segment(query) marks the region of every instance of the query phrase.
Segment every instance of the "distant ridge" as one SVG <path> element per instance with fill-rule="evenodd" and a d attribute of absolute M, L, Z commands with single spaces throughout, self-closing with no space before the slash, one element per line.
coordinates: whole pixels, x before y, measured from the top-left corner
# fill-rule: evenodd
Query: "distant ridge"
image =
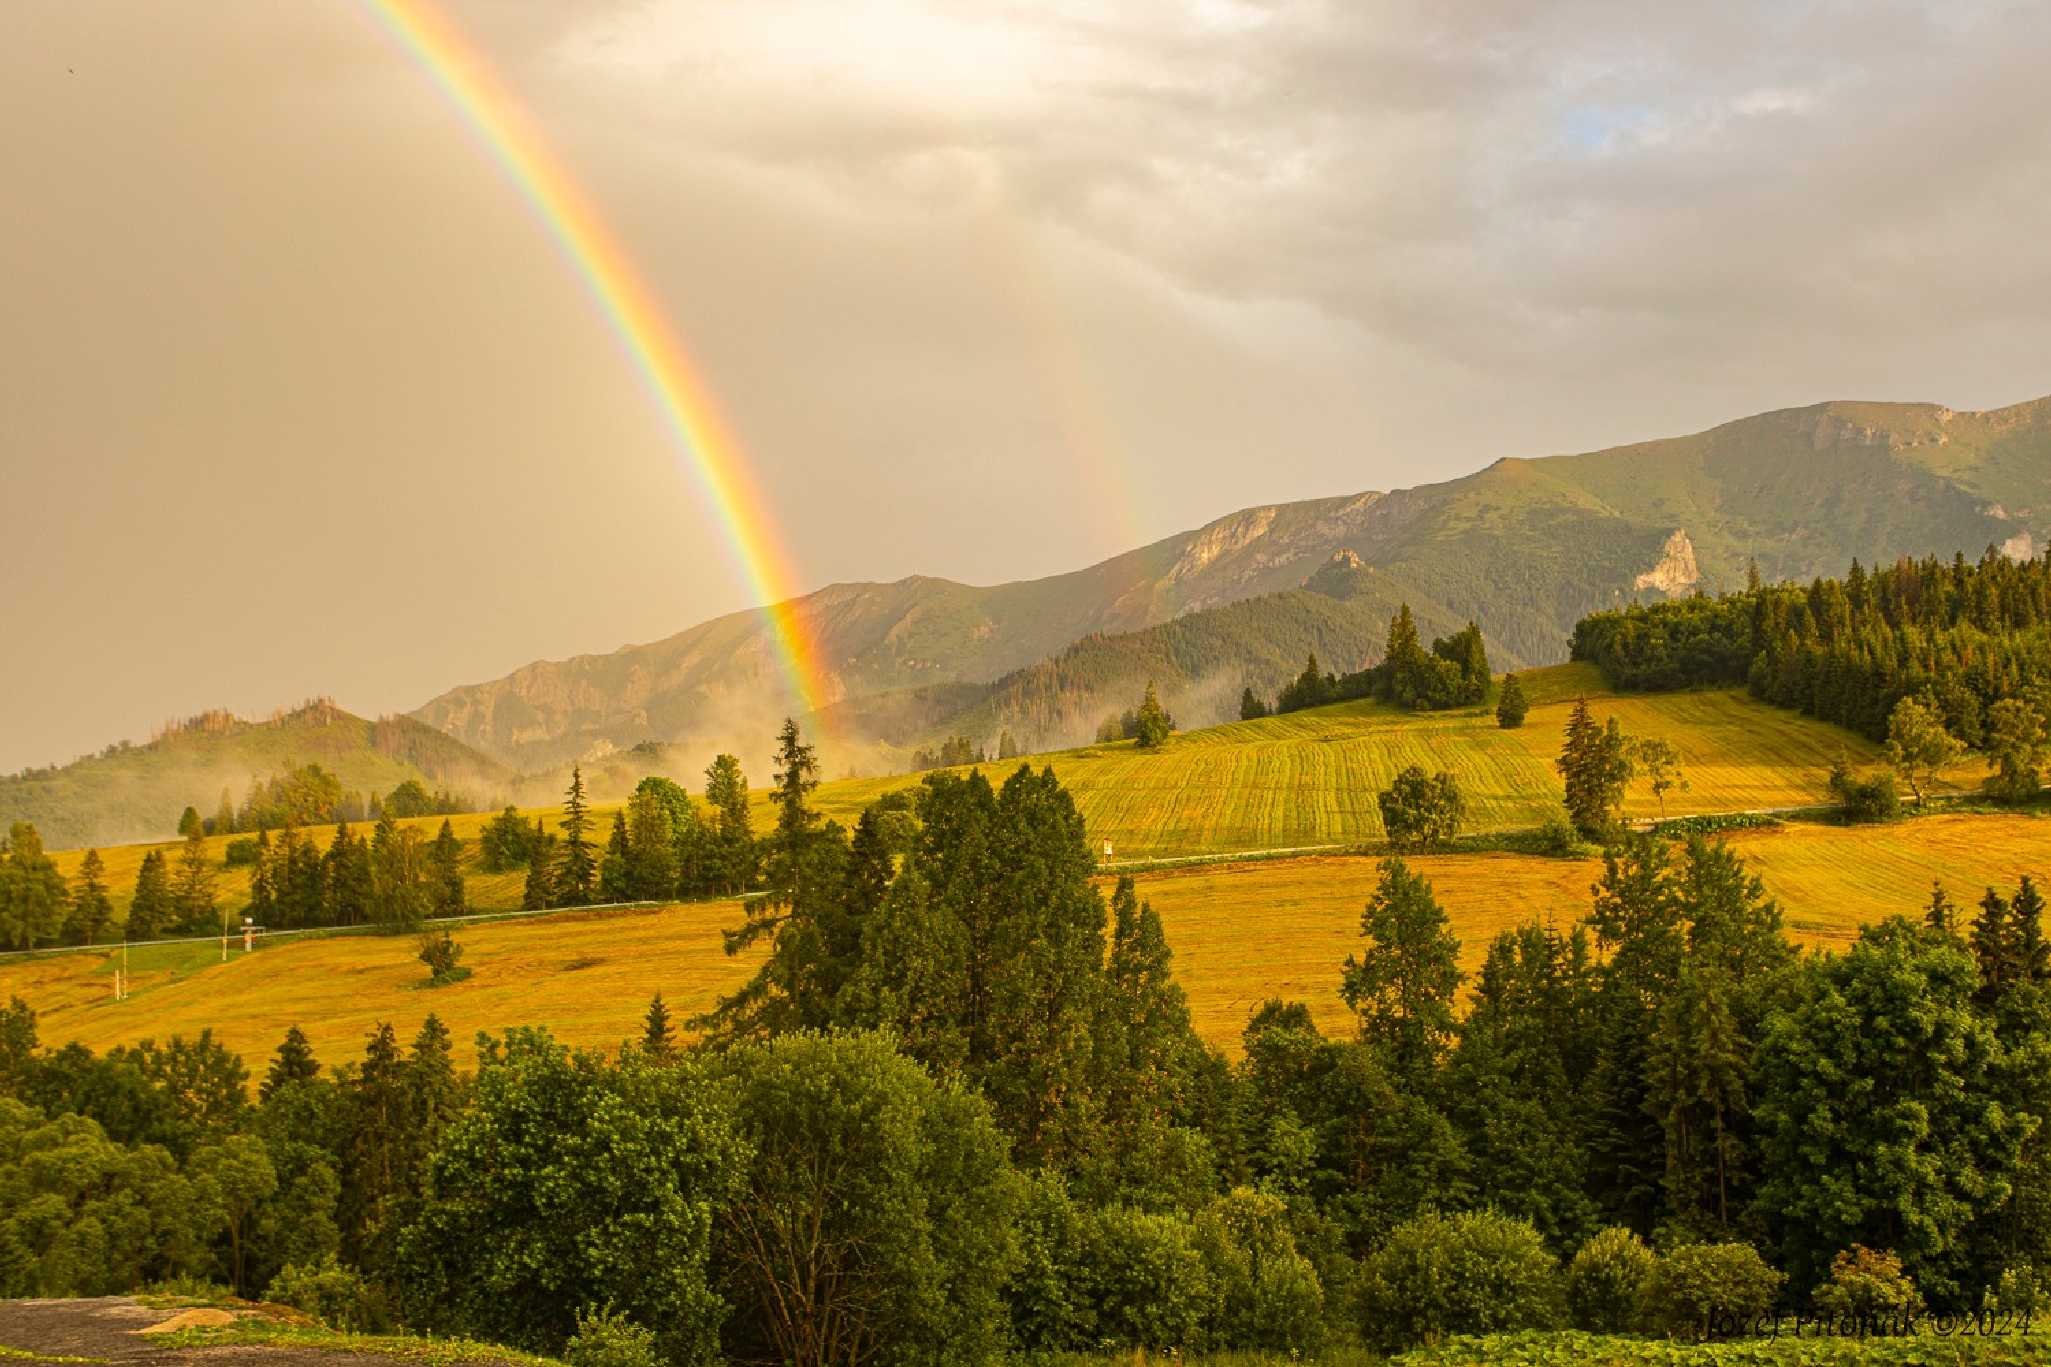
<path fill-rule="evenodd" d="M 928 577 L 830 586 L 796 601 L 795 613 L 832 673 L 836 717 L 900 712 L 892 733 L 921 713 L 920 690 L 939 684 L 982 687 L 1055 658 L 1087 636 L 1135 632 L 1204 610 L 1296 589 L 1323 572 L 1322 592 L 1344 596 L 1346 577 L 1379 602 L 1407 601 L 1440 622 L 1478 620 L 1499 663 L 1518 665 L 1561 661 L 1573 622 L 1587 611 L 1633 598 L 1734 587 L 1754 560 L 1770 579 L 1840 572 L 1851 559 L 1982 552 L 1990 544 L 2024 556 L 2051 544 L 2051 398 L 1983 413 L 1929 404 L 1838 402 L 1770 412 L 1685 436 L 1573 455 L 1499 459 L 1472 475 L 1436 485 L 1250 508 L 1084 569 L 1049 578 L 983 587 Z M 763 613 L 726 615 L 649 645 L 529 665 L 503 678 L 448 690 L 412 716 L 518 768 L 548 767 L 648 740 L 752 745 L 792 704 L 782 696 Z M 1340 551 L 1358 560 L 1324 571 Z"/>

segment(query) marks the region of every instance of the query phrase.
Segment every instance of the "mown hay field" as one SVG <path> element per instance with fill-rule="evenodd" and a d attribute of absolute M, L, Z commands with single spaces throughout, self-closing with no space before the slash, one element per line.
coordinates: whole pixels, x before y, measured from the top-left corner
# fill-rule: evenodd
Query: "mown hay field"
<path fill-rule="evenodd" d="M 408 1035 L 431 1010 L 449 1024 L 466 1059 L 476 1031 L 539 1023 L 575 1043 L 609 1048 L 635 1033 L 649 997 L 659 989 L 680 1016 L 702 1010 L 739 983 L 755 961 L 726 957 L 717 931 L 739 922 L 738 904 L 712 901 L 656 910 L 576 912 L 475 925 L 459 931 L 470 979 L 430 991 L 411 939 L 359 936 L 277 941 L 221 963 L 218 943 L 147 948 L 131 954 L 133 994 L 125 1003 L 111 999 L 117 951 L 0 960 L 0 995 L 20 995 L 41 1013 L 45 1044 L 77 1040 L 95 1049 L 208 1028 L 256 1065 L 295 1022 L 330 1062 L 353 1055 L 375 1022 L 388 1019 Z M 1142 893 L 1161 913 L 1198 1029 L 1213 1042 L 1234 1050 L 1249 1011 L 1271 995 L 1305 1000 L 1327 1029 L 1344 1029 L 1347 1015 L 1336 994 L 1341 963 L 1359 948 L 1359 915 L 1379 876 L 1378 858 L 1319 856 L 1156 871 L 1139 876 Z M 2051 880 L 2051 816 L 1958 814 L 1861 829 L 1804 824 L 1735 834 L 1731 841 L 1781 904 L 1789 934 L 1801 943 L 1842 948 L 1868 920 L 1918 912 L 1935 877 L 1966 905 L 1990 884 L 2010 889 L 2022 872 Z M 1471 972 L 1493 935 L 1536 918 L 1568 927 L 1586 914 L 1599 862 L 1488 853 L 1415 858 L 1445 906 Z"/>
<path fill-rule="evenodd" d="M 1688 789 L 1667 796 L 1668 814 L 1788 807 L 1824 801 L 1827 770 L 1840 755 L 1860 767 L 1880 764 L 1879 747 L 1849 731 L 1756 702 L 1741 690 L 1625 695 L 1608 694 L 1593 667 L 1566 664 L 1523 674 L 1534 707 L 1524 727 L 1503 731 L 1486 708 L 1423 715 L 1364 701 L 1190 732 L 1149 753 L 1125 741 L 1030 758 L 1053 769 L 1075 797 L 1095 849 L 1108 840 L 1117 859 L 1133 860 L 1364 843 L 1382 837 L 1376 797 L 1402 768 L 1413 763 L 1454 774 L 1466 801 L 1468 830 L 1533 828 L 1558 808 L 1559 779 L 1554 766 L 1574 698 L 1586 696 L 1598 721 L 1614 716 L 1628 734 L 1666 738 L 1679 750 Z M 478 865 L 477 838 L 490 814 L 450 817 L 454 832 L 466 842 L 467 890 L 473 908 L 505 911 L 521 905 L 524 870 L 487 874 Z M 821 784 L 814 805 L 850 827 L 867 805 L 889 791 L 917 785 L 919 776 L 894 775 Z M 117 916 L 124 915 L 143 854 L 154 847 L 176 860 L 181 842 L 103 849 Z M 240 908 L 248 897 L 248 869 L 221 866 L 218 886 L 224 907 Z M 1642 781 L 1629 792 L 1627 816 L 1653 818 L 1662 810 Z M 1976 786 L 1982 766 L 1970 761 L 1949 774 L 1941 792 Z M 592 838 L 602 842 L 618 803 L 594 805 Z M 756 830 L 774 825 L 767 792 L 756 791 Z M 558 811 L 528 809 L 524 815 L 557 829 Z M 67 877 L 76 869 L 82 851 L 55 856 Z M 1002 782 L 1014 763 L 981 766 L 993 782 Z M 442 817 L 406 820 L 431 838 Z M 226 837 L 206 842 L 217 865 L 225 858 Z M 333 829 L 320 826 L 307 834 L 324 847 Z"/>

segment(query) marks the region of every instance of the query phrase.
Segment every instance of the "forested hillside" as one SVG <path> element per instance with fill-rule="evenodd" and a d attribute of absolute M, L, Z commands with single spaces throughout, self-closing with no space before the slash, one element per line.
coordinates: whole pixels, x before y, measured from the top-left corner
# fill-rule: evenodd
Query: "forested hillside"
<path fill-rule="evenodd" d="M 837 584 L 793 603 L 797 628 L 827 665 L 836 702 L 944 683 L 986 684 L 1056 655 L 1085 636 L 1124 634 L 1202 610 L 1301 587 L 1315 575 L 1326 593 L 1371 597 L 1385 618 L 1403 600 L 1432 631 L 1477 621 L 1499 667 L 1558 662 L 1578 618 L 1631 601 L 1740 588 L 1752 562 L 1769 580 L 1830 574 L 1856 557 L 1883 564 L 1903 555 L 1978 555 L 1990 543 L 2025 557 L 2051 537 L 2051 400 L 1979 414 L 1920 404 L 1832 403 L 1745 418 L 1701 433 L 1574 456 L 1505 459 L 1465 478 L 1409 489 L 1251 508 L 1071 574 L 982 588 L 924 576 L 886 584 Z M 764 612 L 723 617 L 656 643 L 527 667 L 499 680 L 451 689 L 415 716 L 524 769 L 562 763 L 602 745 L 625 748 L 650 739 L 709 750 L 765 733 L 790 708 Z M 1060 715 L 1045 687 L 1029 684 L 1020 715 Z"/>
<path fill-rule="evenodd" d="M 254 787 L 312 763 L 335 781 L 338 794 L 356 793 L 359 816 L 372 794 L 384 794 L 410 780 L 431 789 L 457 788 L 483 801 L 502 791 L 512 777 L 505 767 L 449 736 L 406 716 L 366 721 L 322 699 L 256 722 L 215 711 L 172 724 L 145 743 L 120 742 L 68 765 L 28 770 L 0 778 L 0 830 L 17 821 L 33 822 L 52 849 L 167 838 L 175 832 L 182 810 L 189 806 L 211 819 L 224 798 L 241 808 Z"/>

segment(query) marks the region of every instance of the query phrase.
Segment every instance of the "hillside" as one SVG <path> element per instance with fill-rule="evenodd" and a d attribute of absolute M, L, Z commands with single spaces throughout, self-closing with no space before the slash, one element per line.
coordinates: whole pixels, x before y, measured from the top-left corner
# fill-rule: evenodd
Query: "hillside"
<path fill-rule="evenodd" d="M 1315 575 L 1327 596 L 1411 602 L 1426 622 L 1479 620 L 1499 668 L 1559 661 L 1580 615 L 1630 598 L 1737 586 L 1754 559 L 1766 577 L 1804 579 L 1906 554 L 1978 554 L 1991 544 L 2025 555 L 2051 538 L 2051 399 L 1981 414 L 1925 404 L 1833 403 L 1748 417 L 1701 433 L 1579 455 L 1503 459 L 1466 478 L 1417 488 L 1251 508 L 1071 574 L 982 588 L 934 578 L 831 586 L 796 602 L 797 621 L 830 666 L 837 703 L 937 684 L 987 684 L 1054 658 L 1083 637 L 1136 631 L 1204 610 L 1301 587 Z M 774 664 L 765 614 L 756 610 L 717 619 L 656 643 L 526 667 L 499 680 L 451 689 L 412 715 L 520 768 L 535 768 L 650 739 L 711 747 L 766 734 L 789 704 Z M 939 725 L 914 696 L 885 705 Z M 878 731 L 903 734 L 904 717 Z"/>
<path fill-rule="evenodd" d="M 36 1009 L 45 1046 L 77 1041 L 96 1049 L 209 1028 L 258 1071 L 288 1024 L 300 1024 L 324 1062 L 354 1059 L 377 1022 L 390 1021 L 409 1039 L 431 1010 L 450 1028 L 462 1066 L 472 1065 L 475 1032 L 542 1022 L 566 1042 L 609 1049 L 636 1035 L 649 997 L 659 990 L 680 1017 L 704 1009 L 745 980 L 757 960 L 724 954 L 719 932 L 739 922 L 738 904 L 715 902 L 617 912 L 565 912 L 462 929 L 469 980 L 425 992 L 411 937 L 357 936 L 270 941 L 246 957 L 236 945 L 223 963 L 216 942 L 139 949 L 129 954 L 132 996 L 118 1003 L 110 993 L 119 950 L 0 960 L 0 999 L 19 995 Z M 1327 1030 L 1344 1031 L 1348 1015 L 1337 994 L 1340 963 L 1359 948 L 1359 915 L 1379 876 L 1377 859 L 1326 856 L 1154 872 L 1139 876 L 1140 891 L 1160 913 L 1196 1026 L 1205 1039 L 1234 1051 L 1250 1011 L 1269 996 L 1306 1001 Z M 1936 817 L 1884 828 L 1810 826 L 1737 833 L 1731 841 L 1783 906 L 1789 935 L 1798 942 L 1842 948 L 1865 922 L 1917 909 L 1937 877 L 1960 902 L 2043 864 L 2047 819 L 2019 816 Z M 1468 973 L 1476 972 L 1490 936 L 1537 919 L 1564 926 L 1585 917 L 1599 862 L 1496 854 L 1444 854 L 1412 858 L 1446 909 Z"/>
<path fill-rule="evenodd" d="M 216 711 L 173 725 L 145 744 L 120 743 L 72 763 L 0 777 L 0 830 L 17 821 L 33 822 L 51 849 L 169 838 L 185 805 L 212 816 L 224 787 L 240 802 L 253 780 L 313 762 L 337 776 L 345 790 L 382 794 L 411 778 L 431 788 L 449 787 L 484 800 L 500 791 L 512 778 L 504 766 L 445 734 L 406 716 L 369 721 L 319 700 L 256 722 Z"/>

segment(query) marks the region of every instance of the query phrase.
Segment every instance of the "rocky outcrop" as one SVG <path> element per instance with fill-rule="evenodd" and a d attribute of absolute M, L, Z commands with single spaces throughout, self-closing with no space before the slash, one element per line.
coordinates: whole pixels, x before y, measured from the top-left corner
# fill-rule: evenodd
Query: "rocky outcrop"
<path fill-rule="evenodd" d="M 1670 595 L 1677 595 L 1700 582 L 1701 576 L 1694 549 L 1685 529 L 1676 529 L 1665 542 L 1659 559 L 1652 568 L 1638 575 L 1632 584 L 1635 590 L 1657 589 Z"/>

